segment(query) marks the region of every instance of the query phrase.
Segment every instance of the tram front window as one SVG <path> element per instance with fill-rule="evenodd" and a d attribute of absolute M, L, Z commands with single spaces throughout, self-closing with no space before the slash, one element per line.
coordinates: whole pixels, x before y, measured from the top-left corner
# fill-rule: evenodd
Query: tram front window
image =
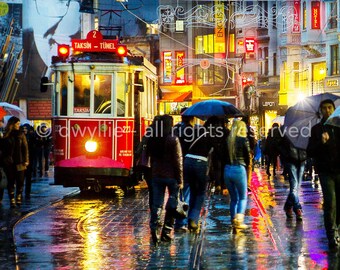
<path fill-rule="evenodd" d="M 100 75 L 96 74 L 95 76 L 94 85 L 94 112 L 97 113 L 107 114 L 111 114 L 111 97 L 112 79 L 111 75 Z"/>
<path fill-rule="evenodd" d="M 89 113 L 90 111 L 90 82 L 89 75 L 77 75 L 75 76 L 74 87 L 74 107 L 73 112 L 76 113 Z"/>

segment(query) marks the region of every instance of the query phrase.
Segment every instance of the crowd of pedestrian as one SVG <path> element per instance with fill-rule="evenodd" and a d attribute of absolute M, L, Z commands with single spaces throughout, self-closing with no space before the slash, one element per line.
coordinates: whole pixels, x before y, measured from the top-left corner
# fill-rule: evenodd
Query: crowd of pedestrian
<path fill-rule="evenodd" d="M 282 174 L 289 184 L 289 189 L 283 209 L 288 220 L 295 216 L 297 222 L 301 222 L 303 218 L 303 210 L 299 198 L 299 190 L 305 174 L 305 165 L 312 163 L 314 169 L 319 176 L 323 194 L 324 222 L 330 248 L 337 248 L 340 244 L 339 232 L 340 212 L 339 198 L 340 186 L 340 132 L 338 127 L 323 125 L 335 108 L 334 103 L 330 100 L 326 100 L 320 103 L 320 112 L 323 117 L 320 123 L 313 127 L 307 150 L 295 146 L 284 133 L 284 126 L 274 123 L 266 136 L 262 136 L 257 142 L 248 118 L 238 119 L 233 119 L 229 131 L 228 120 L 214 116 L 207 119 L 203 125 L 194 124 L 194 117 L 182 116 L 182 121 L 172 127 L 172 117 L 168 115 L 157 116 L 149 129 L 150 136 L 144 145 L 145 153 L 150 159 L 148 185 L 150 189 L 150 199 L 149 203 L 151 211 L 150 226 L 153 240 L 156 245 L 161 241 L 171 241 L 171 231 L 179 232 L 196 231 L 199 227 L 200 212 L 204 201 L 207 187 L 209 182 L 213 183 L 218 192 L 225 187 L 230 195 L 230 218 L 233 231 L 243 230 L 248 228 L 244 221 L 251 175 L 256 157 L 261 159 L 260 166 L 266 169 L 267 176 L 276 175 L 277 169 L 281 166 Z M 176 217 L 176 204 L 172 200 L 177 201 L 180 193 L 184 194 L 184 201 L 190 206 L 187 217 Z M 166 188 L 168 188 L 168 201 L 166 205 L 165 221 L 161 221 Z"/>
<path fill-rule="evenodd" d="M 39 176 L 39 177 L 48 176 L 48 173 L 50 160 L 49 156 L 52 148 L 52 138 L 50 133 L 46 124 L 42 124 L 34 130 L 33 126 L 27 123 L 21 125 L 19 118 L 12 116 L 8 121 L 5 127 L 1 120 L 0 145 L 0 167 L 3 168 L 2 173 L 4 173 L 7 181 L 7 189 L 11 208 L 22 205 L 23 193 L 25 193 L 25 199 L 30 199 L 31 193 L 32 178 Z M 0 204 L 2 200 L 4 192 L 4 188 L 0 188 Z"/>

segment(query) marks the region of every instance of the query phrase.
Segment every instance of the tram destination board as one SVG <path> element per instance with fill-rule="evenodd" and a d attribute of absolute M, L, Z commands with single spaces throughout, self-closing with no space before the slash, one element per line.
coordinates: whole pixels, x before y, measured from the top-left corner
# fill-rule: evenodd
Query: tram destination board
<path fill-rule="evenodd" d="M 93 30 L 88 33 L 86 39 L 73 39 L 72 42 L 72 47 L 73 51 L 84 52 L 116 52 L 118 42 L 119 41 L 114 39 L 114 40 L 105 39 L 104 40 L 102 35 L 99 31 Z"/>

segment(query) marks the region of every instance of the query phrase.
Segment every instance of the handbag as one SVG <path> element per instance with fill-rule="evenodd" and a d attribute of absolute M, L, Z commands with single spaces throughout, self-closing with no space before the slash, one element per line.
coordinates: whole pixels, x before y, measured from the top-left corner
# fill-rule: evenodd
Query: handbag
<path fill-rule="evenodd" d="M 186 218 L 188 215 L 189 205 L 184 201 L 182 189 L 180 189 L 179 192 L 177 202 L 176 212 L 176 216 L 179 218 Z"/>
<path fill-rule="evenodd" d="M 182 192 L 182 190 L 180 189 L 178 194 L 175 198 L 175 196 L 169 196 L 169 198 L 166 206 L 166 210 L 169 210 L 173 212 L 174 218 L 186 218 L 188 214 L 189 206 L 184 200 Z"/>
<path fill-rule="evenodd" d="M 7 188 L 7 183 L 8 183 L 6 174 L 3 169 L 4 168 L 0 167 L 0 189 L 4 189 Z"/>
<path fill-rule="evenodd" d="M 150 156 L 148 156 L 147 152 L 146 145 L 143 145 L 142 148 L 142 150 L 136 162 L 136 166 L 147 167 L 151 168 Z"/>

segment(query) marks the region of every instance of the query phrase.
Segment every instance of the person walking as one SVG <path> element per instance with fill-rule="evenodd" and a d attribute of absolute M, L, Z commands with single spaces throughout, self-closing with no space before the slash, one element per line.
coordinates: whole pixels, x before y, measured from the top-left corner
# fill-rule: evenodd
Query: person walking
<path fill-rule="evenodd" d="M 179 138 L 182 150 L 183 164 L 185 156 L 188 152 L 189 148 L 195 137 L 195 128 L 199 127 L 194 125 L 194 116 L 186 116 L 182 115 L 187 108 L 188 107 L 181 108 L 181 122 L 177 123 L 173 128 L 173 133 Z M 175 223 L 175 232 L 187 232 L 188 228 L 187 229 L 188 223 L 188 218 L 176 218 Z M 188 204 L 190 199 L 190 186 L 188 181 L 184 177 L 184 183 L 182 192 L 183 196 L 183 200 Z"/>
<path fill-rule="evenodd" d="M 183 188 L 183 163 L 181 146 L 178 137 L 172 134 L 173 118 L 169 115 L 162 115 L 155 121 L 154 126 L 147 143 L 147 152 L 151 159 L 151 172 L 152 178 L 151 182 L 152 188 L 152 199 L 153 197 L 152 208 L 150 218 L 150 228 L 153 241 L 156 246 L 160 240 L 167 242 L 172 241 L 171 232 L 173 228 L 177 199 L 179 195 L 179 189 Z M 165 197 L 165 192 L 167 188 L 169 195 L 165 210 L 166 211 L 160 237 L 158 231 L 158 230 L 162 223 L 161 219 Z"/>
<path fill-rule="evenodd" d="M 289 193 L 284 206 L 284 210 L 288 219 L 293 218 L 293 212 L 295 213 L 297 221 L 302 221 L 302 207 L 299 201 L 299 192 L 300 188 L 303 178 L 304 174 L 305 162 L 307 158 L 306 150 L 295 147 L 289 140 L 286 136 L 283 136 L 281 140 L 278 142 L 279 150 L 280 157 L 282 157 L 284 161 L 284 168 L 285 172 L 288 176 L 289 184 Z"/>
<path fill-rule="evenodd" d="M 252 155 L 247 135 L 247 127 L 244 121 L 238 120 L 234 120 L 227 141 L 227 145 L 228 149 L 227 153 L 228 157 L 227 164 L 224 170 L 224 180 L 230 195 L 230 216 L 234 230 L 241 229 L 245 229 L 248 227 L 244 222 L 244 216 L 247 204 L 247 190 L 248 176 L 247 172 L 250 168 Z"/>
<path fill-rule="evenodd" d="M 322 189 L 323 197 L 324 224 L 328 240 L 329 249 L 333 249 L 339 247 L 340 243 L 339 228 L 340 230 L 340 149 L 340 128 L 324 124 L 335 109 L 334 101 L 328 99 L 321 102 L 319 107 L 322 115 L 321 122 L 312 127 L 312 129 L 307 148 L 307 153 L 309 157 L 313 158 L 314 162 L 320 181 Z"/>
<path fill-rule="evenodd" d="M 269 129 L 268 134 L 266 140 L 265 153 L 267 156 L 266 172 L 268 176 L 271 176 L 270 171 L 270 165 L 274 166 L 273 167 L 273 173 L 274 177 L 276 175 L 277 159 L 279 155 L 279 152 L 277 147 L 281 139 L 280 128 L 278 123 L 273 123 L 272 128 Z"/>
<path fill-rule="evenodd" d="M 21 205 L 22 201 L 22 195 L 24 184 L 25 171 L 29 163 L 28 146 L 26 138 L 24 134 L 20 129 L 20 119 L 14 116 L 12 116 L 8 121 L 5 130 L 4 139 L 3 143 L 4 143 L 3 155 L 4 169 L 7 176 L 8 184 L 8 192 L 10 203 L 11 208 Z"/>
<path fill-rule="evenodd" d="M 36 158 L 35 154 L 36 144 L 36 138 L 35 134 L 34 129 L 31 125 L 27 124 L 22 125 L 22 129 L 26 137 L 26 138 L 28 145 L 29 159 L 29 163 L 26 170 L 25 171 L 25 199 L 29 200 L 31 196 L 31 189 L 32 181 L 33 169 L 34 159 Z"/>
<path fill-rule="evenodd" d="M 42 124 L 41 127 L 41 132 L 43 143 L 43 151 L 42 151 L 44 162 L 44 177 L 48 177 L 49 166 L 50 162 L 50 155 L 52 147 L 52 140 L 51 129 L 47 127 L 47 125 L 46 124 Z"/>
<path fill-rule="evenodd" d="M 4 168 L 2 167 L 4 166 L 3 161 L 3 130 L 4 122 L 3 117 L 0 121 L 0 167 Z M 0 204 L 2 201 L 4 192 L 4 188 L 0 187 Z M 2 177 L 2 175 L 0 171 L 0 180 Z M 4 173 L 3 169 L 2 172 Z"/>
<path fill-rule="evenodd" d="M 217 132 L 221 132 L 220 135 L 222 135 L 222 132 L 213 125 L 209 119 L 204 124 L 204 125 L 197 130 L 197 136 L 189 148 L 184 160 L 184 179 L 189 183 L 190 189 L 190 193 L 188 217 L 188 230 L 195 232 L 198 228 L 198 223 L 200 216 L 201 209 L 204 203 L 208 180 L 209 170 L 209 164 L 208 159 L 213 150 L 213 136 L 218 136 Z"/>

